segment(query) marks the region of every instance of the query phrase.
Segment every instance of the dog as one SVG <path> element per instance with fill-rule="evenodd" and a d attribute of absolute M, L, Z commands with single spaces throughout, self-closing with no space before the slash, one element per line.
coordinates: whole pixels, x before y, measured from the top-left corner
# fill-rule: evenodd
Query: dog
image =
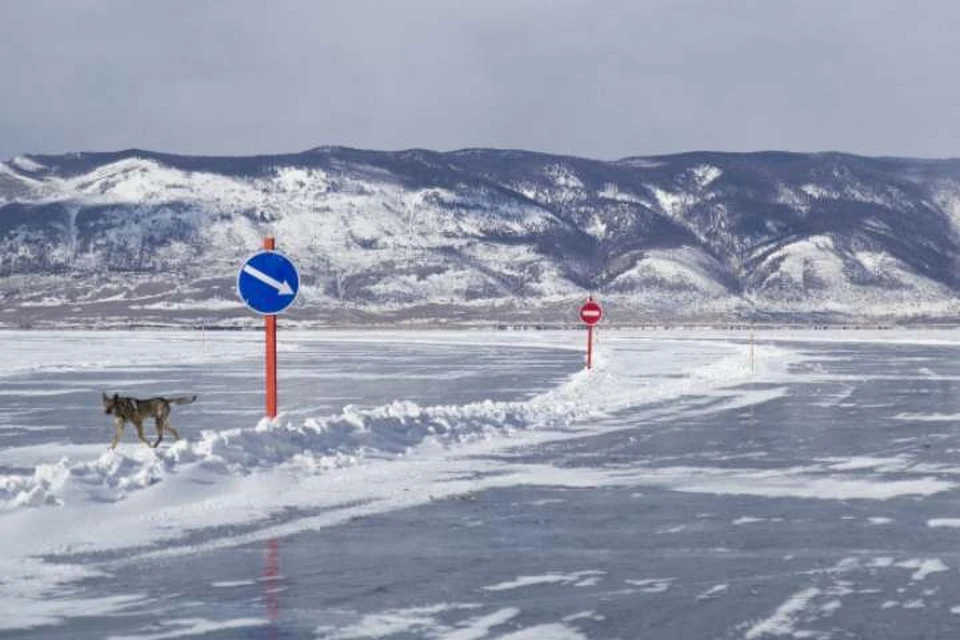
<path fill-rule="evenodd" d="M 165 398 L 161 397 L 143 399 L 121 396 L 115 393 L 112 397 L 102 392 L 102 397 L 105 413 L 113 415 L 116 431 L 110 449 L 115 449 L 121 437 L 126 423 L 130 422 L 135 426 L 139 439 L 149 446 L 156 448 L 163 439 L 164 431 L 169 430 L 179 441 L 179 433 L 169 422 L 171 404 L 190 404 L 197 399 L 197 395 Z M 149 418 L 153 418 L 158 436 L 155 442 L 151 445 L 144 435 L 143 428 L 143 421 Z"/>

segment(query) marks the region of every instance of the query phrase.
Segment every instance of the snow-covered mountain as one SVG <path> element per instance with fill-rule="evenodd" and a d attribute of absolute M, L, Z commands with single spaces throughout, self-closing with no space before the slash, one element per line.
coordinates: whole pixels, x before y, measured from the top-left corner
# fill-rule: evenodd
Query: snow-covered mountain
<path fill-rule="evenodd" d="M 268 233 L 276 236 L 278 249 L 295 259 L 303 276 L 300 298 L 283 321 L 307 324 L 507 322 L 574 323 L 578 306 L 589 292 L 603 300 L 612 323 L 734 320 L 919 320 L 960 318 L 960 161 L 870 158 L 834 153 L 697 153 L 603 161 L 519 151 L 489 150 L 380 152 L 323 146 L 300 154 L 250 157 L 185 157 L 142 151 L 16 157 L 0 167 L 0 326 L 176 324 L 228 326 L 259 323 L 236 299 L 236 270 Z"/>

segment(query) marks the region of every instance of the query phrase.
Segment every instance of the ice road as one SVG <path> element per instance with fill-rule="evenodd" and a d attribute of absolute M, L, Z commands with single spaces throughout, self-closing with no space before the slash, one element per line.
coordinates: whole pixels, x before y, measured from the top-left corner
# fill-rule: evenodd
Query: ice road
<path fill-rule="evenodd" d="M 280 337 L 280 417 L 263 420 L 261 337 L 257 333 L 141 332 L 0 332 L 0 637 L 21 638 L 647 638 L 960 638 L 960 444 L 955 426 L 960 416 L 960 333 L 927 331 L 769 332 L 750 345 L 746 333 L 600 331 L 595 371 L 583 372 L 582 335 L 574 332 L 288 332 Z M 184 438 L 152 450 L 139 443 L 129 427 L 116 452 L 106 451 L 113 429 L 100 404 L 100 391 L 139 395 L 198 393 L 198 403 L 175 407 L 172 420 Z"/>

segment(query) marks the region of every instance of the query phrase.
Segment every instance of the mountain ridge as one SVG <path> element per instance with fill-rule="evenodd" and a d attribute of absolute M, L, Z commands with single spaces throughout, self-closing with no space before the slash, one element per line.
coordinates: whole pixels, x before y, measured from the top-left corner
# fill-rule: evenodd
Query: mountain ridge
<path fill-rule="evenodd" d="M 443 152 L 424 149 L 384 151 L 317 146 L 299 153 L 249 156 L 188 156 L 139 150 L 19 156 L 0 165 L 0 326 L 112 326 L 133 323 L 240 326 L 256 321 L 239 303 L 232 285 L 243 258 L 257 250 L 264 235 L 276 235 L 279 248 L 296 260 L 304 277 L 301 298 L 287 317 L 299 324 L 338 324 L 343 320 L 394 323 L 575 323 L 577 303 L 592 293 L 608 303 L 610 323 L 778 320 L 797 322 L 951 321 L 960 318 L 960 159 L 873 158 L 836 152 L 691 152 L 601 160 L 520 150 L 471 148 Z"/>

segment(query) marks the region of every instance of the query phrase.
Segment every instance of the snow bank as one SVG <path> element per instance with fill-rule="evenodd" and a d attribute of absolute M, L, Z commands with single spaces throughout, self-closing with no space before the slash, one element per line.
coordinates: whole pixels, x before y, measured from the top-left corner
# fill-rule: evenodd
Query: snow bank
<path fill-rule="evenodd" d="M 56 464 L 42 464 L 37 466 L 32 476 L 0 476 L 0 505 L 17 507 L 22 506 L 39 506 L 45 504 L 62 504 L 56 496 L 62 488 L 70 473 L 69 462 L 67 458 L 63 458 Z"/>
<path fill-rule="evenodd" d="M 205 430 L 198 441 L 181 440 L 167 449 L 138 448 L 129 453 L 109 450 L 93 462 L 71 463 L 66 457 L 55 464 L 40 464 L 32 476 L 0 476 L 0 509 L 62 504 L 62 495 L 67 487 L 95 489 L 99 500 L 120 500 L 127 492 L 155 484 L 184 465 L 201 465 L 209 470 L 225 474 L 242 474 L 282 465 L 294 465 L 305 471 L 317 472 L 356 463 L 360 458 L 402 455 L 428 439 L 449 444 L 562 421 L 567 413 L 561 405 L 556 412 L 531 404 L 486 401 L 470 405 L 423 407 L 411 402 L 396 402 L 369 410 L 348 406 L 341 414 L 325 418 L 310 418 L 300 425 L 289 424 L 282 415 L 274 420 L 263 419 L 256 427 L 214 432 Z"/>
<path fill-rule="evenodd" d="M 371 408 L 346 407 L 337 415 L 304 419 L 302 424 L 292 424 L 283 414 L 274 420 L 262 419 L 255 427 L 202 432 L 198 440 L 183 440 L 163 449 L 132 448 L 106 452 L 94 461 L 72 461 L 66 457 L 53 464 L 39 464 L 31 476 L 0 476 L 0 511 L 61 504 L 73 500 L 120 501 L 131 491 L 147 488 L 188 467 L 229 476 L 244 475 L 268 469 L 288 468 L 301 473 L 317 473 L 358 463 L 361 459 L 401 457 L 425 442 L 447 445 L 509 435 L 517 430 L 570 428 L 575 423 L 629 407 L 690 393 L 700 393 L 750 375 L 743 347 L 727 344 L 721 353 L 731 354 L 703 367 L 700 359 L 683 375 L 639 382 L 631 376 L 632 363 L 612 358 L 606 348 L 597 349 L 597 366 L 592 372 L 580 371 L 558 388 L 523 402 L 484 401 L 470 404 L 426 407 L 405 400 Z"/>

